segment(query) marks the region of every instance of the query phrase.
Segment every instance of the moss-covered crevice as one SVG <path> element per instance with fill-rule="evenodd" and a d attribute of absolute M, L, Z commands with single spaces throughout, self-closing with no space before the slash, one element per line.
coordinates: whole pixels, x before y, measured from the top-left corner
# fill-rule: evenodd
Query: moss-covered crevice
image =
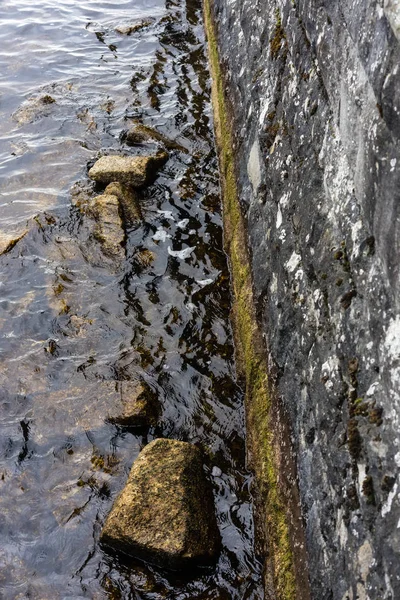
<path fill-rule="evenodd" d="M 285 489 L 284 481 L 292 480 L 290 485 L 296 487 L 293 476 L 282 473 L 282 468 L 287 462 L 277 432 L 276 398 L 272 384 L 268 377 L 268 365 L 261 332 L 256 317 L 245 222 L 241 212 L 237 189 L 230 114 L 224 91 L 224 82 L 219 60 L 217 40 L 212 14 L 211 0 L 204 0 L 205 25 L 208 41 L 210 65 L 213 82 L 212 89 L 215 133 L 218 147 L 223 204 L 225 245 L 230 261 L 234 299 L 233 318 L 237 352 L 238 366 L 244 377 L 246 386 L 246 400 L 247 442 L 250 465 L 254 471 L 257 485 L 257 528 L 264 540 L 266 554 L 265 583 L 268 597 L 284 600 L 308 599 L 308 579 L 306 574 L 300 575 L 294 552 L 293 518 Z"/>

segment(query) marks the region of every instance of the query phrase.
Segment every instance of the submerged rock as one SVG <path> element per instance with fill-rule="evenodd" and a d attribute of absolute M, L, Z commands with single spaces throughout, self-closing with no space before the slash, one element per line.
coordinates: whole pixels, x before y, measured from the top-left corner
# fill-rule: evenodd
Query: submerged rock
<path fill-rule="evenodd" d="M 48 94 L 46 94 L 40 97 L 32 97 L 25 103 L 13 114 L 13 118 L 20 126 L 34 121 L 39 118 L 50 115 L 49 106 L 56 103 L 56 100 Z"/>
<path fill-rule="evenodd" d="M 136 123 L 125 133 L 124 140 L 128 145 L 135 145 L 154 140 L 163 144 L 166 149 L 171 150 L 178 150 L 185 153 L 189 153 L 185 147 L 163 135 L 155 129 L 139 123 Z"/>
<path fill-rule="evenodd" d="M 160 412 L 160 407 L 157 399 L 154 393 L 145 383 L 124 381 L 118 383 L 118 389 L 121 395 L 121 412 L 117 414 L 108 416 L 110 421 L 119 425 L 136 428 L 147 427 L 156 425 Z"/>
<path fill-rule="evenodd" d="M 1 232 L 0 235 L 0 255 L 5 254 L 11 251 L 21 239 L 23 239 L 27 233 L 28 230 L 24 230 L 21 234 L 8 234 Z"/>
<path fill-rule="evenodd" d="M 167 568 L 174 569 L 208 563 L 217 555 L 220 540 L 216 522 L 213 499 L 210 486 L 204 474 L 201 453 L 198 448 L 188 443 L 173 440 L 157 439 L 149 444 L 140 454 L 132 468 L 125 488 L 115 502 L 102 531 L 100 539 L 101 543 L 113 549 Z"/>
<path fill-rule="evenodd" d="M 116 32 L 122 35 L 129 35 L 137 32 L 150 26 L 154 21 L 149 19 L 147 20 L 143 20 L 139 22 L 122 25 L 115 27 Z"/>
<path fill-rule="evenodd" d="M 123 210 L 124 219 L 128 222 L 140 221 L 142 218 L 142 214 L 140 208 L 139 199 L 135 189 L 123 185 L 117 182 L 113 182 L 106 187 L 105 192 L 107 194 L 111 194 L 117 197 Z"/>
<path fill-rule="evenodd" d="M 89 171 L 89 177 L 98 182 L 108 184 L 114 182 L 118 182 L 121 184 L 138 188 L 148 185 L 155 179 L 157 172 L 165 163 L 168 159 L 168 155 L 165 151 L 153 156 L 139 156 L 127 157 L 114 155 L 101 157 Z"/>
<path fill-rule="evenodd" d="M 116 195 L 104 194 L 93 199 L 90 206 L 91 211 L 97 221 L 94 232 L 94 236 L 101 244 L 103 251 L 110 256 L 122 258 L 124 255 L 124 250 L 122 246 L 125 237 L 122 220 L 119 213 L 119 201 Z"/>
<path fill-rule="evenodd" d="M 133 262 L 139 271 L 149 268 L 155 260 L 155 254 L 148 249 L 143 248 L 136 251 L 133 257 Z"/>

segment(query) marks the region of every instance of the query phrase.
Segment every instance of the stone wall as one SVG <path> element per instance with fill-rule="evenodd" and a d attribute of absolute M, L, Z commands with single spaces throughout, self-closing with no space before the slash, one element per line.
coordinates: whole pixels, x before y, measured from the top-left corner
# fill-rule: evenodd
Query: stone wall
<path fill-rule="evenodd" d="M 247 222 L 256 306 L 276 379 L 276 386 L 290 422 L 297 465 L 309 563 L 311 595 L 314 600 L 394 600 L 400 597 L 400 480 L 400 258 L 399 247 L 400 225 L 400 1 L 390 0 L 212 0 L 227 100 L 231 110 L 239 196 Z"/>

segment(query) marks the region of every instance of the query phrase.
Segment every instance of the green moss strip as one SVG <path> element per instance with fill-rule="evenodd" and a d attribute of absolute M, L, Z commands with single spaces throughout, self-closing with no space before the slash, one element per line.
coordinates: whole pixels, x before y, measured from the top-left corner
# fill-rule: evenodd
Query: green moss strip
<path fill-rule="evenodd" d="M 232 147 L 232 136 L 220 65 L 215 31 L 212 18 L 210 0 L 204 0 L 205 25 L 208 39 L 209 54 L 213 85 L 212 89 L 216 136 L 219 153 L 220 169 L 224 214 L 224 231 L 226 248 L 230 258 L 234 301 L 234 325 L 237 347 L 239 367 L 242 371 L 246 382 L 246 404 L 248 447 L 261 501 L 258 519 L 267 538 L 268 562 L 266 571 L 271 572 L 277 600 L 293 600 L 302 593 L 297 594 L 295 572 L 289 532 L 289 522 L 283 492 L 279 484 L 279 463 L 280 449 L 273 433 L 274 422 L 267 364 L 260 331 L 255 314 L 249 257 L 246 247 L 246 228 L 239 204 Z"/>

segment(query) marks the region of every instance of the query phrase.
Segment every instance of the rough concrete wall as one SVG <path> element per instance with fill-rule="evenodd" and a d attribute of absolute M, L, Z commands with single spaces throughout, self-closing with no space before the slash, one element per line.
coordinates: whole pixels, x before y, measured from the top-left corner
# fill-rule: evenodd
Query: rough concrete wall
<path fill-rule="evenodd" d="M 276 368 L 278 390 L 290 418 L 296 455 L 309 559 L 312 597 L 319 600 L 400 599 L 400 479 L 400 256 L 399 247 L 400 225 L 399 203 L 400 191 L 400 1 L 394 0 L 215 0 L 213 5 L 228 96 L 232 111 L 239 189 L 247 224 L 257 305 L 272 362 Z"/>

